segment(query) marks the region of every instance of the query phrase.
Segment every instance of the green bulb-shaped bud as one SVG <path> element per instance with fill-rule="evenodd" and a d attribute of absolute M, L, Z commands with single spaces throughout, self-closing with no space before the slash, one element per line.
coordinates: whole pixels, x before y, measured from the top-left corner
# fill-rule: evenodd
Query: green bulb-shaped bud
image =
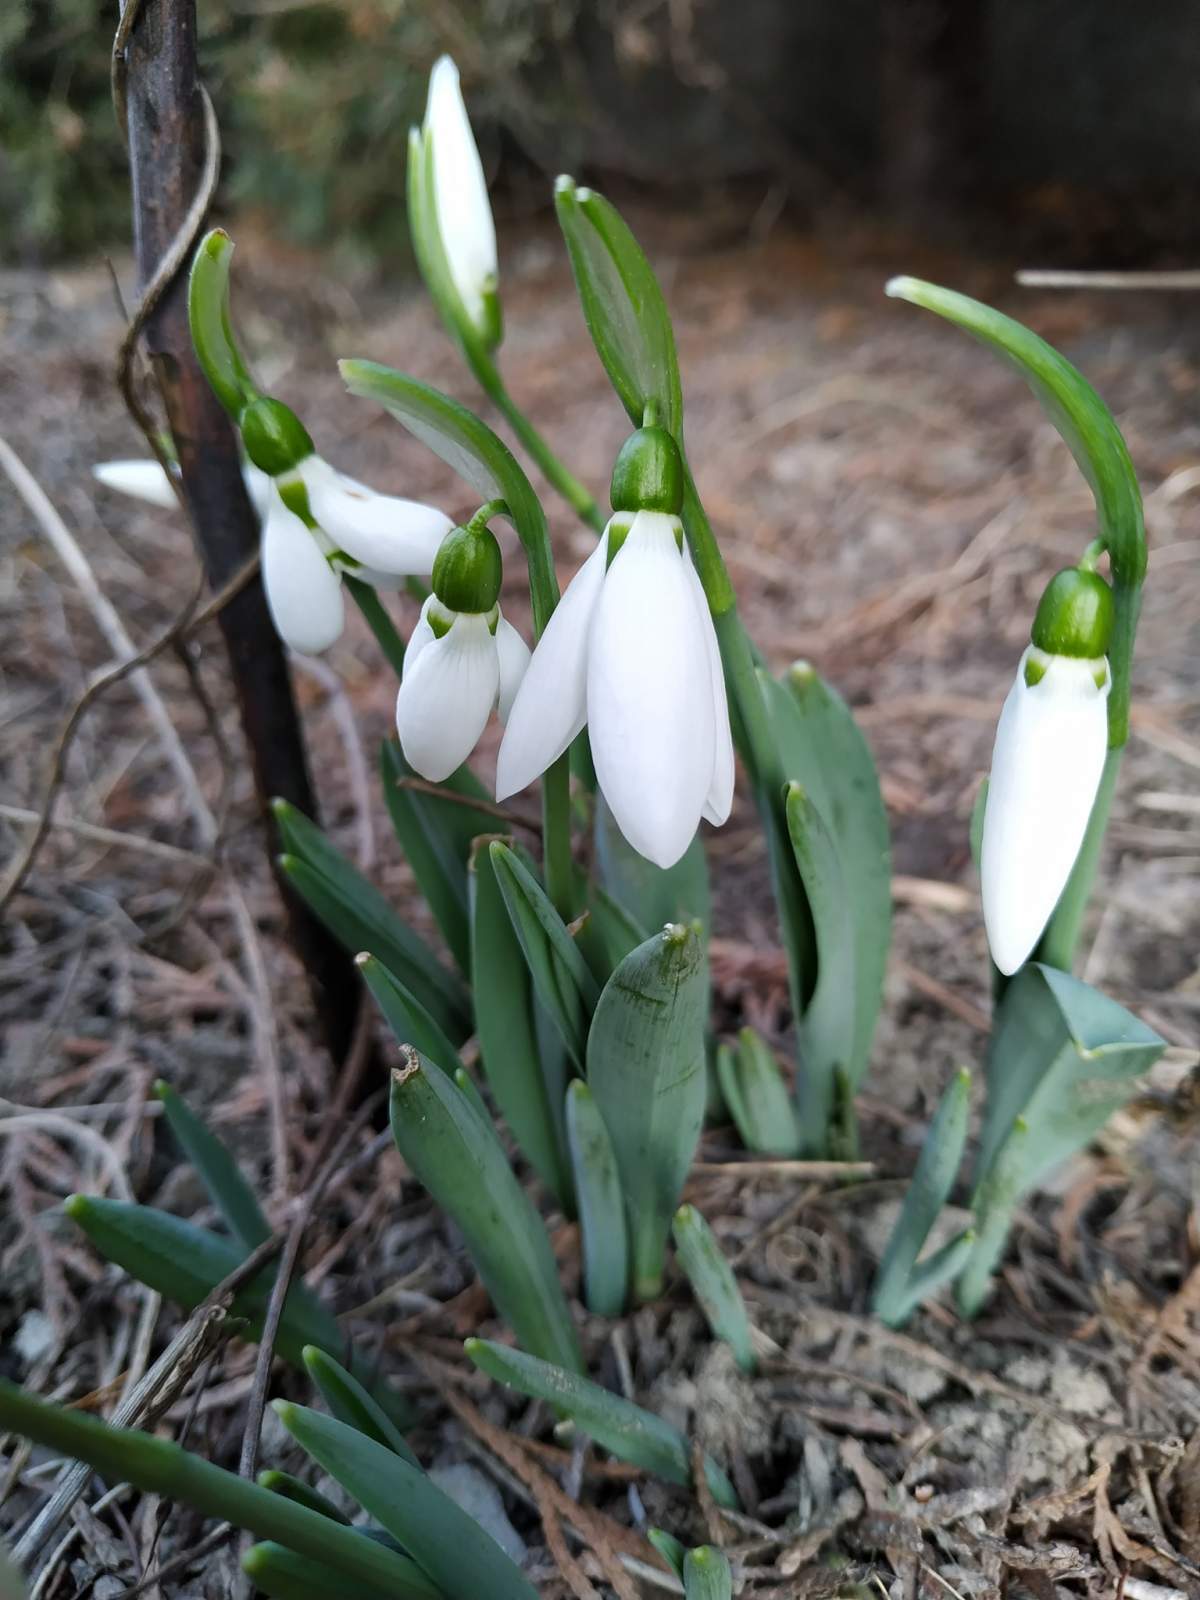
<path fill-rule="evenodd" d="M 262 396 L 246 406 L 238 419 L 246 454 L 253 465 L 274 478 L 293 470 L 299 463 L 313 453 L 313 442 L 301 421 L 291 409 L 280 401 Z"/>
<path fill-rule="evenodd" d="M 679 515 L 683 502 L 684 472 L 679 449 L 672 435 L 664 428 L 652 425 L 639 428 L 626 440 L 617 457 L 611 480 L 610 499 L 613 512 L 635 512 L 645 510 Z"/>
<path fill-rule="evenodd" d="M 453 528 L 445 537 L 435 557 L 432 572 L 432 588 L 438 600 L 450 611 L 468 613 L 488 613 L 497 605 L 502 581 L 503 566 L 500 547 L 489 527 L 473 520 L 470 524 Z"/>
<path fill-rule="evenodd" d="M 1097 659 L 1107 655 L 1113 629 L 1115 610 L 1113 595 L 1108 583 L 1096 572 L 1072 566 L 1057 573 L 1049 583 L 1038 605 L 1031 633 L 1033 645 L 1048 654 L 1085 659 Z"/>

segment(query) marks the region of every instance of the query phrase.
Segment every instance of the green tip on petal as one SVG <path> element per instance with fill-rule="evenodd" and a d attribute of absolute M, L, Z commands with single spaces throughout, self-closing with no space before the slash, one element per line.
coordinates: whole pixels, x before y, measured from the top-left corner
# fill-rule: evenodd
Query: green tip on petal
<path fill-rule="evenodd" d="M 1033 645 L 1049 654 L 1097 661 L 1108 653 L 1115 617 L 1115 603 L 1112 590 L 1103 577 L 1093 571 L 1070 567 L 1059 572 L 1050 581 L 1039 602 L 1031 633 Z"/>

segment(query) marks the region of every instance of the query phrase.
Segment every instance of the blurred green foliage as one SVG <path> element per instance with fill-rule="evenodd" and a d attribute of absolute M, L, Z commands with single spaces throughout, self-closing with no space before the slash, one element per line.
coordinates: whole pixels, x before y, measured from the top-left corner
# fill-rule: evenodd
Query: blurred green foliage
<path fill-rule="evenodd" d="M 428 67 L 444 49 L 456 55 L 487 154 L 486 125 L 501 114 L 522 120 L 517 74 L 573 24 L 576 0 L 198 0 L 202 67 L 220 118 L 224 143 L 224 199 L 260 209 L 281 234 L 307 246 L 337 241 L 364 254 L 390 254 L 407 243 L 403 190 L 407 128 L 422 115 Z M 0 7 L 0 212 L 8 223 L 0 234 L 0 259 L 31 263 L 121 244 L 129 237 L 129 196 L 123 149 L 109 99 L 109 52 L 117 9 L 111 0 L 4 0 Z"/>

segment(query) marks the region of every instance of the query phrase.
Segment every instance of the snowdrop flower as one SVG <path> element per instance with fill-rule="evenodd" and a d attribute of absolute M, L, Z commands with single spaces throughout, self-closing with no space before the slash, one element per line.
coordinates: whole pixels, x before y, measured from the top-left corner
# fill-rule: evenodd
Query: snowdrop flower
<path fill-rule="evenodd" d="M 444 780 L 464 762 L 475 747 L 494 707 L 503 721 L 508 715 L 529 661 L 528 646 L 502 615 L 498 603 L 502 574 L 500 547 L 487 525 L 488 504 L 464 527 L 453 528 L 442 543 L 433 567 L 432 593 L 424 604 L 406 652 L 396 711 L 397 731 L 406 760 L 422 776 L 435 783 Z"/>
<path fill-rule="evenodd" d="M 997 726 L 985 812 L 981 859 L 983 911 L 992 958 L 1001 972 L 1010 976 L 1029 958 L 1054 910 L 1080 851 L 1105 764 L 1108 740 L 1107 700 L 1111 680 L 1106 654 L 1113 624 L 1113 598 L 1107 583 L 1093 571 L 1071 568 L 1057 574 L 1043 595 L 1032 630 L 1032 642 L 1023 655 Z"/>
<path fill-rule="evenodd" d="M 427 576 L 452 520 L 440 511 L 411 500 L 380 494 L 338 471 L 314 452 L 311 438 L 293 412 L 276 399 L 260 398 L 247 405 L 238 419 L 248 459 L 243 467 L 247 490 L 262 525 L 262 573 L 267 602 L 275 629 L 288 646 L 306 655 L 318 653 L 336 642 L 344 627 L 343 573 L 376 587 L 399 587 L 408 576 Z M 157 460 L 103 463 L 92 471 L 104 485 L 161 506 L 177 504 L 171 483 Z"/>
<path fill-rule="evenodd" d="M 598 545 L 567 588 L 535 650 L 510 716 L 498 758 L 497 795 L 501 800 L 525 787 L 553 763 L 587 724 L 598 783 L 621 831 L 634 848 L 661 867 L 669 867 L 685 853 L 702 817 L 719 826 L 730 814 L 734 780 L 733 751 L 723 675 L 711 614 L 685 542 L 679 515 L 683 470 L 674 441 L 665 430 L 647 426 L 630 437 L 617 459 L 611 496 L 614 512 Z"/>
<path fill-rule="evenodd" d="M 475 331 L 491 346 L 499 342 L 498 266 L 495 229 L 483 169 L 461 93 L 458 70 L 450 56 L 442 56 L 432 69 L 422 133 L 431 166 L 426 168 L 430 183 L 433 215 L 449 275 L 464 312 Z"/>

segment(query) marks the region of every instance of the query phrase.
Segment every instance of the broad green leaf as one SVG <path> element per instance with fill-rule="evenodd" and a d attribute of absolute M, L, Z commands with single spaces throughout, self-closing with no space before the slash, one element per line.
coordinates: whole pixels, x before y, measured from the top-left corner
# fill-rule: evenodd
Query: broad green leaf
<path fill-rule="evenodd" d="M 932 311 L 958 325 L 1006 358 L 1027 382 L 1072 453 L 1095 498 L 1100 534 L 1111 559 L 1117 615 L 1110 652 L 1112 683 L 1108 708 L 1111 747 L 1124 745 L 1128 732 L 1131 663 L 1147 557 L 1141 493 L 1127 446 L 1107 406 L 1076 368 L 1041 338 L 1019 322 L 967 296 L 908 276 L 889 281 L 886 292 Z"/>
<path fill-rule="evenodd" d="M 370 1538 L 212 1464 L 168 1441 L 143 1432 L 112 1427 L 79 1411 L 50 1404 L 0 1380 L 0 1429 L 10 1430 L 45 1447 L 88 1464 L 111 1483 L 128 1482 L 147 1493 L 182 1502 L 204 1516 L 228 1521 L 264 1540 L 277 1541 L 305 1558 L 336 1569 L 348 1584 L 372 1585 L 389 1600 L 443 1600 L 434 1584 L 414 1562 Z"/>
<path fill-rule="evenodd" d="M 535 631 L 539 636 L 548 621 L 559 593 L 542 508 L 526 476 L 513 455 L 489 427 L 465 407 L 430 386 L 386 366 L 366 360 L 342 360 L 338 367 L 350 393 L 381 405 L 476 490 L 481 500 L 502 499 L 522 543 L 529 567 Z"/>
<path fill-rule="evenodd" d="M 741 1370 L 752 1374 L 757 1365 L 746 1307 L 732 1270 L 706 1220 L 694 1206 L 684 1205 L 676 1212 L 672 1231 L 679 1263 L 714 1336 L 729 1345 Z"/>
<path fill-rule="evenodd" d="M 511 848 L 497 840 L 488 847 L 497 881 L 538 997 L 560 1032 L 567 1049 L 577 1067 L 582 1068 L 586 1055 L 588 1027 L 600 993 L 577 945 L 532 872 Z"/>
<path fill-rule="evenodd" d="M 453 1041 L 461 1041 L 470 1030 L 470 999 L 462 982 L 440 965 L 425 943 L 400 919 L 383 895 L 334 848 L 319 828 L 286 801 L 275 800 L 273 808 L 287 852 L 280 861 L 281 869 L 314 911 L 352 955 L 365 951 L 375 956 L 407 986 Z"/>
<path fill-rule="evenodd" d="M 300 1555 L 277 1542 L 267 1541 L 254 1544 L 241 1558 L 242 1569 L 253 1581 L 255 1590 L 275 1600 L 331 1600 L 335 1596 L 340 1600 L 389 1600 L 389 1592 L 375 1586 L 347 1579 L 344 1571 Z"/>
<path fill-rule="evenodd" d="M 330 1500 L 316 1489 L 289 1473 L 274 1469 L 265 1469 L 257 1474 L 257 1481 L 260 1486 L 343 1525 L 350 1525 L 350 1519 Z"/>
<path fill-rule="evenodd" d="M 611 1141 L 589 1087 L 579 1078 L 569 1085 L 566 1098 L 566 1129 L 573 1170 L 581 1232 L 585 1297 L 588 1308 L 595 1314 L 611 1317 L 619 1315 L 624 1307 L 629 1281 L 627 1226 L 619 1175 Z"/>
<path fill-rule="evenodd" d="M 587 1079 L 612 1142 L 629 1217 L 634 1296 L 652 1299 L 661 1289 L 666 1238 L 701 1131 L 706 1095 L 704 1032 L 708 989 L 707 964 L 702 940 L 695 926 L 672 924 L 635 949 L 615 970 L 597 1003 L 587 1043 Z"/>
<path fill-rule="evenodd" d="M 702 842 L 698 834 L 679 862 L 668 870 L 658 868 L 633 849 L 621 834 L 602 795 L 597 793 L 594 820 L 595 863 L 603 887 L 643 931 L 642 938 L 671 922 L 699 921 L 706 930 L 711 926 L 711 903 L 707 863 Z"/>
<path fill-rule="evenodd" d="M 490 808 L 490 801 L 483 787 L 465 766 L 439 786 L 456 800 L 405 785 L 416 777 L 396 741 L 387 741 L 380 747 L 384 798 L 398 840 L 425 899 L 460 970 L 467 976 L 470 970 L 470 921 L 467 870 L 475 838 L 482 834 L 499 834 L 507 831 L 491 809 L 477 809 L 465 802 L 475 800 Z"/>
<path fill-rule="evenodd" d="M 376 1440 L 416 1467 L 419 1463 L 393 1418 L 361 1383 L 326 1351 L 317 1346 L 306 1346 L 302 1352 L 303 1365 L 330 1411 L 338 1420 Z"/>
<path fill-rule="evenodd" d="M 664 1530 L 651 1526 L 647 1531 L 647 1538 L 654 1549 L 682 1582 L 683 1575 L 683 1564 L 687 1553 L 686 1548 L 677 1538 Z"/>
<path fill-rule="evenodd" d="M 585 1377 L 495 1342 L 473 1338 L 464 1342 L 466 1352 L 475 1365 L 494 1379 L 531 1398 L 543 1400 L 571 1419 L 579 1429 L 616 1457 L 653 1473 L 667 1481 L 685 1486 L 691 1485 L 691 1450 L 685 1435 L 659 1417 L 614 1394 Z M 727 1476 L 710 1457 L 705 1457 L 705 1478 L 717 1503 L 735 1509 L 739 1503 Z"/>
<path fill-rule="evenodd" d="M 154 1084 L 155 1095 L 162 1104 L 169 1125 L 186 1157 L 196 1169 L 225 1223 L 246 1254 L 270 1237 L 271 1229 L 253 1192 L 228 1149 L 167 1082 L 160 1080 Z"/>
<path fill-rule="evenodd" d="M 461 1064 L 458 1052 L 434 1019 L 386 966 L 372 955 L 358 955 L 356 964 L 395 1037 L 401 1045 L 411 1045 L 452 1077 Z"/>
<path fill-rule="evenodd" d="M 483 1068 L 496 1102 L 525 1155 L 559 1203 L 569 1208 L 572 1196 L 571 1176 L 550 1093 L 562 1096 L 559 1081 L 547 1081 L 546 1068 L 553 1072 L 561 1053 L 556 1036 L 545 1054 L 540 1045 L 531 976 L 497 878 L 493 859 L 485 842 L 473 855 L 469 877 L 472 923 L 471 971 L 476 1027 Z"/>
<path fill-rule="evenodd" d="M 659 284 L 637 240 L 613 205 L 597 192 L 576 186 L 573 179 L 563 176 L 556 181 L 555 202 L 588 330 L 614 389 L 636 427 L 641 426 L 647 406 L 656 406 L 659 423 L 678 437 L 682 426 L 682 397 L 673 330 Z"/>
<path fill-rule="evenodd" d="M 918 1161 L 876 1277 L 871 1308 L 889 1327 L 903 1324 L 919 1302 L 913 1293 L 913 1280 L 919 1254 L 950 1195 L 960 1167 L 967 1136 L 970 1105 L 970 1072 L 964 1068 L 955 1075 L 945 1092 L 926 1135 Z"/>
<path fill-rule="evenodd" d="M 711 1546 L 699 1546 L 688 1551 L 684 1560 L 682 1573 L 686 1600 L 732 1600 L 732 1573 L 728 1559 L 721 1550 Z"/>
<path fill-rule="evenodd" d="M 796 781 L 787 787 L 785 805 L 790 842 L 811 909 L 817 944 L 817 980 L 810 999 L 797 1021 L 799 1068 L 797 1091 L 802 1135 L 814 1150 L 825 1150 L 844 1093 L 838 1082 L 852 1086 L 849 1074 L 855 1051 L 857 1017 L 852 998 L 856 993 L 855 951 L 848 889 L 835 839 L 808 792 Z"/>
<path fill-rule="evenodd" d="M 802 1141 L 791 1096 L 774 1054 L 753 1028 L 746 1027 L 739 1032 L 737 1048 L 722 1044 L 716 1052 L 716 1071 L 725 1105 L 746 1148 L 760 1153 L 791 1158 L 799 1154 Z"/>
<path fill-rule="evenodd" d="M 509 1323 L 521 1344 L 535 1353 L 578 1370 L 581 1365 L 580 1351 L 544 1224 L 512 1172 L 490 1124 L 485 1124 L 474 1104 L 441 1070 L 430 1070 L 416 1053 L 409 1049 L 405 1066 L 392 1075 L 391 1125 L 396 1144 L 412 1172 L 459 1228 L 473 1263 L 498 1312 Z"/>
<path fill-rule="evenodd" d="M 311 1409 L 277 1400 L 272 1404 L 284 1426 L 311 1457 L 355 1498 L 367 1513 L 402 1544 L 443 1593 L 464 1600 L 538 1600 L 536 1591 L 497 1542 L 426 1475 L 364 1435 Z"/>

